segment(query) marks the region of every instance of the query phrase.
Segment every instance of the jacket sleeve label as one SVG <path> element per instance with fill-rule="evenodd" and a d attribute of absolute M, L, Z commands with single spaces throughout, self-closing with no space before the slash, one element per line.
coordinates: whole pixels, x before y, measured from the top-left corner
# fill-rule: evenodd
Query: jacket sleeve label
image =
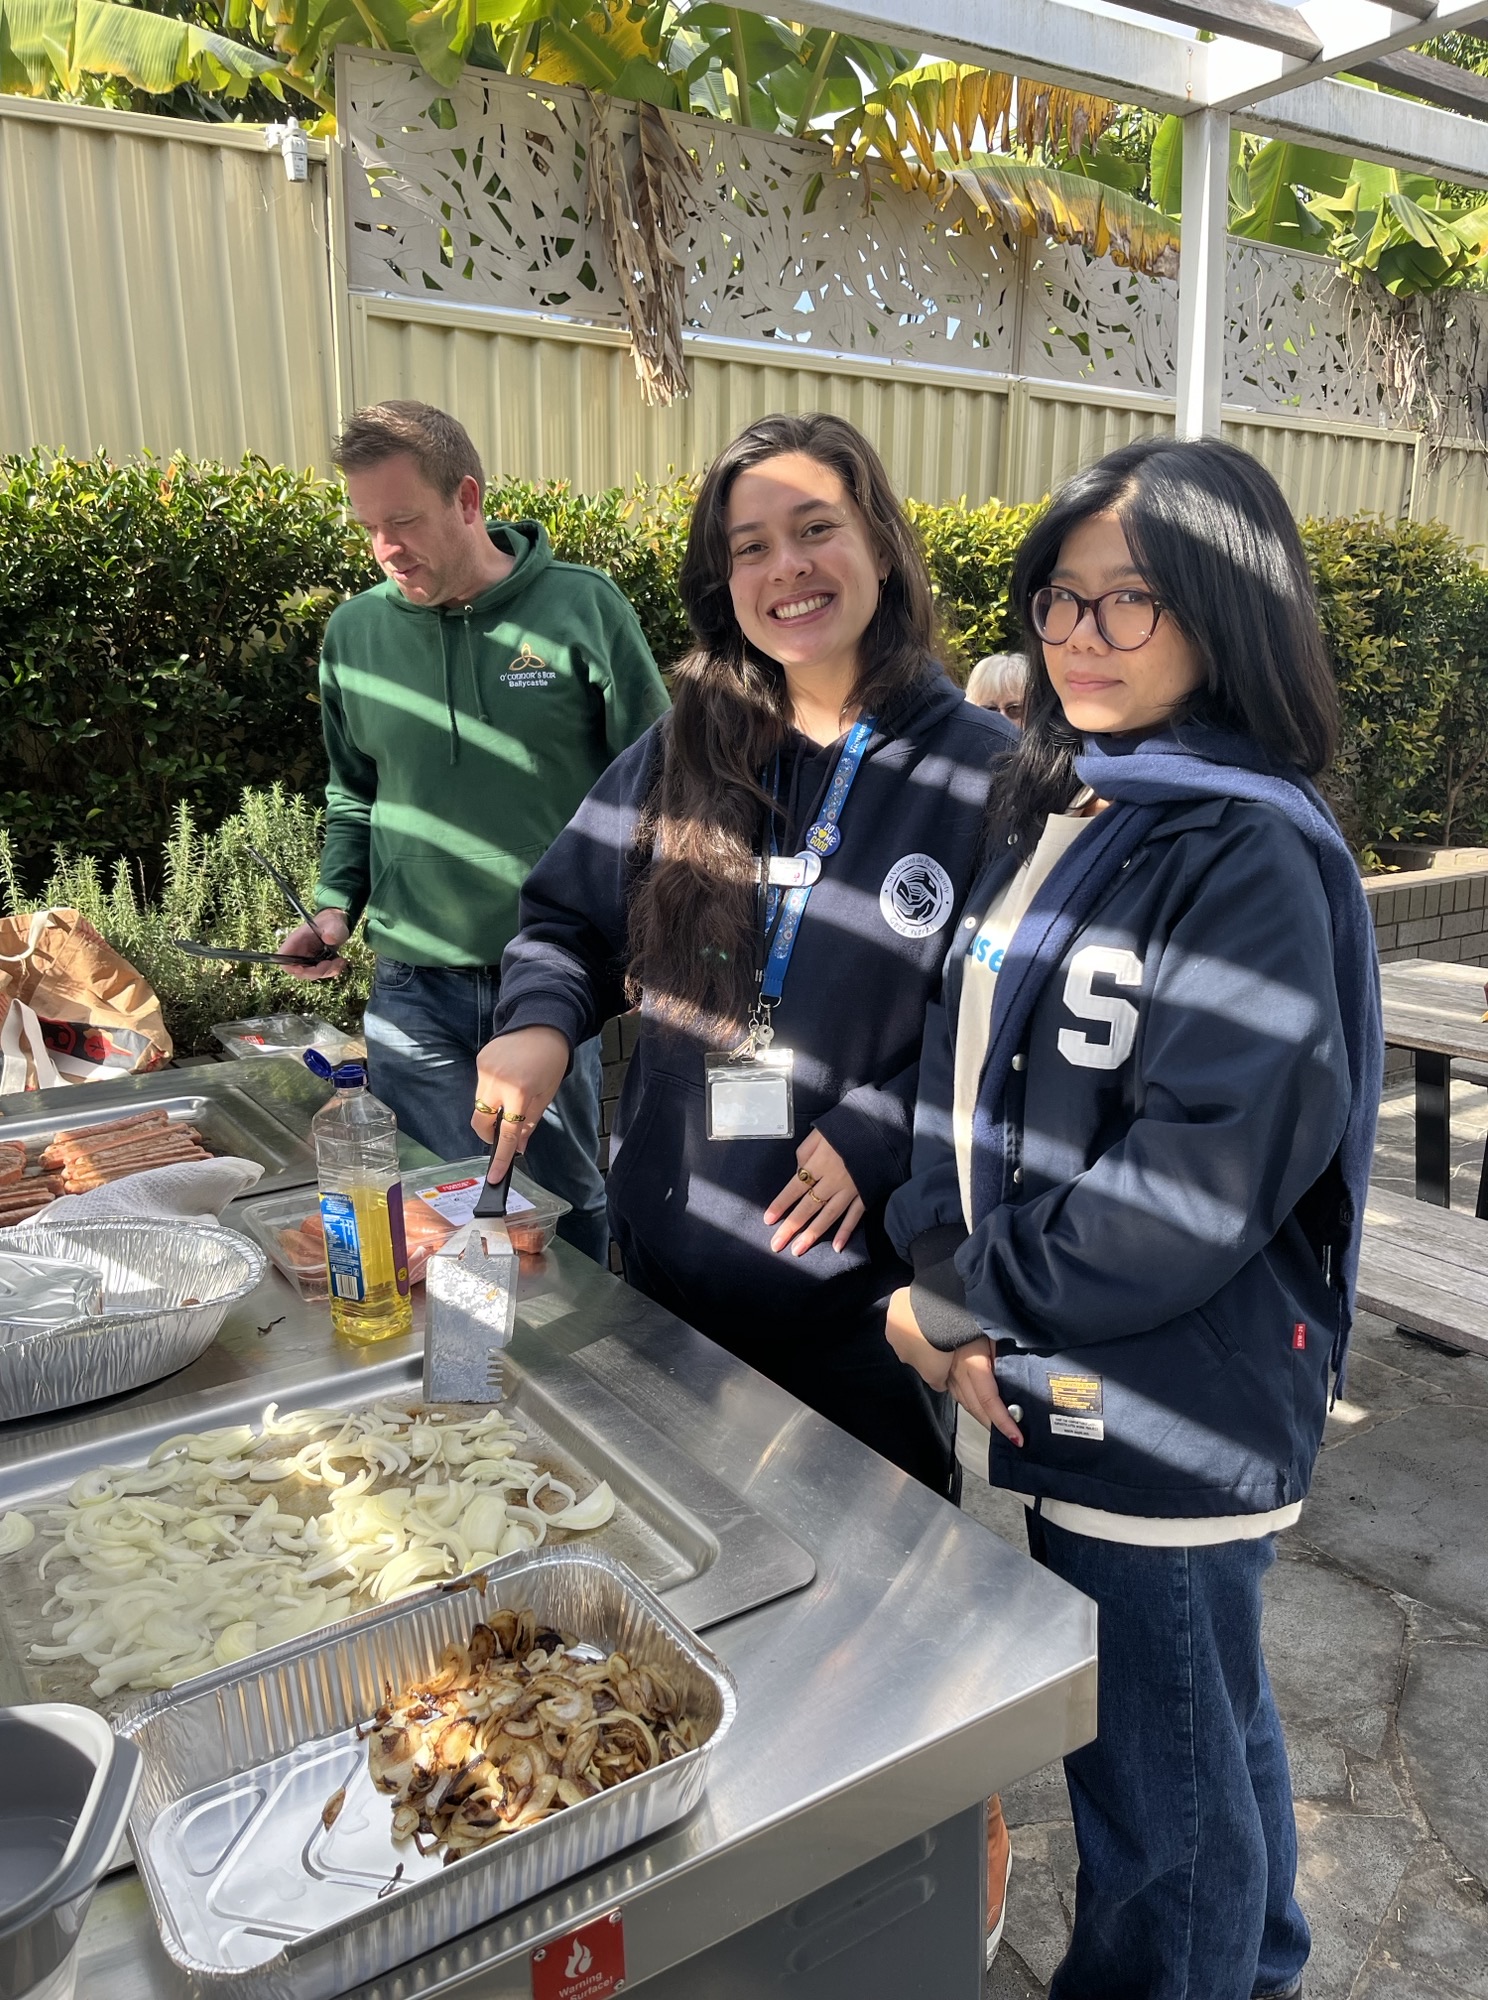
<path fill-rule="evenodd" d="M 1104 1441 L 1103 1404 L 1103 1383 L 1098 1376 L 1076 1373 L 1057 1373 L 1050 1371 L 1048 1375 L 1049 1397 L 1051 1405 L 1050 1430 L 1053 1435 L 1097 1441 Z"/>
<path fill-rule="evenodd" d="M 1051 1372 L 1048 1377 L 1050 1401 L 1054 1409 L 1086 1415 L 1103 1415 L 1103 1385 L 1100 1377 L 1084 1374 Z"/>
<path fill-rule="evenodd" d="M 1104 1440 L 1104 1425 L 1102 1419 L 1068 1415 L 1055 1411 L 1050 1414 L 1050 1429 L 1053 1434 L 1099 1441 Z"/>

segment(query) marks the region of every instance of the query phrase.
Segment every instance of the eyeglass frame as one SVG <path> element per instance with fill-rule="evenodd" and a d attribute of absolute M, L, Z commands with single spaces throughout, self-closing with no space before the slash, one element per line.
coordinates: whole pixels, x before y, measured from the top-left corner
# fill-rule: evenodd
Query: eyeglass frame
<path fill-rule="evenodd" d="M 1146 635 L 1134 645 L 1124 645 L 1114 639 L 1106 628 L 1103 616 L 1103 607 L 1107 600 L 1128 593 L 1137 594 L 1133 586 L 1127 585 L 1114 588 L 1094 598 L 1087 598 L 1063 585 L 1044 584 L 1033 594 L 1029 603 L 1030 619 L 1035 633 L 1042 642 L 1054 645 L 1066 645 L 1073 638 L 1087 611 L 1093 613 L 1097 631 L 1104 642 L 1114 650 L 1127 652 L 1139 650 L 1149 642 L 1167 607 L 1153 592 L 1139 592 L 1149 598 L 1153 611 L 1152 623 Z M 1037 605 L 1044 593 L 1057 590 L 1076 603 L 1078 609 L 1075 625 L 1064 640 L 1051 640 L 1041 628 Z"/>

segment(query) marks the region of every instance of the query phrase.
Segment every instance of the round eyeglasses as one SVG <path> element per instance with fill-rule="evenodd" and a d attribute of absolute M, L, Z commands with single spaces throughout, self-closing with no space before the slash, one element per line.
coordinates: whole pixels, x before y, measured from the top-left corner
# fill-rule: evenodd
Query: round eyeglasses
<path fill-rule="evenodd" d="M 1100 637 L 1116 651 L 1137 650 L 1150 639 L 1165 607 L 1149 591 L 1133 588 L 1113 589 L 1091 600 L 1061 586 L 1048 585 L 1035 592 L 1031 606 L 1031 621 L 1038 637 L 1056 646 L 1069 642 L 1087 610 L 1093 613 Z"/>

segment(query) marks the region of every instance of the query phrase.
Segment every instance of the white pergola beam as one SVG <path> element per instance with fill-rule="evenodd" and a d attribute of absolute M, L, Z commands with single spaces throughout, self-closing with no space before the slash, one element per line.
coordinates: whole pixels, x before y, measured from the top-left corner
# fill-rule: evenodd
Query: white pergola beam
<path fill-rule="evenodd" d="M 1279 0 L 1142 0 L 1142 11 L 1167 21 L 1253 43 L 1307 61 L 1321 52 L 1318 39 L 1294 6 L 1279 4 Z"/>
<path fill-rule="evenodd" d="M 1203 110 L 1188 117 L 1183 124 L 1183 209 L 1176 394 L 1176 430 L 1180 439 L 1219 435 L 1225 352 L 1229 138 L 1229 118 L 1223 111 Z"/>
<path fill-rule="evenodd" d="M 1191 109 L 1206 47 L 1185 36 L 1100 14 L 1057 0 L 805 0 L 791 17 L 875 41 L 926 51 L 934 58 L 1020 71 L 1047 82 L 1181 114 Z M 779 0 L 742 0 L 746 11 L 780 13 Z"/>
<path fill-rule="evenodd" d="M 1237 125 L 1260 136 L 1297 141 L 1401 170 L 1453 181 L 1477 188 L 1488 188 L 1488 123 L 1363 87 L 1326 79 L 1277 95 L 1234 115 Z"/>
<path fill-rule="evenodd" d="M 1453 29 L 1467 29 L 1483 12 L 1482 0 L 1443 0 L 1424 18 L 1418 8 L 1378 4 L 1376 0 L 1305 0 L 1296 10 L 1322 43 L 1320 53 L 1309 62 L 1229 39 L 1203 45 L 1203 64 L 1196 95 L 1201 102 L 1234 111 L 1277 92 L 1301 87 L 1351 69 L 1358 62 L 1408 48 Z"/>
<path fill-rule="evenodd" d="M 1070 0 L 798 0 L 798 18 L 877 41 L 913 47 L 935 57 L 1000 68 L 1189 117 L 1206 107 L 1233 113 L 1233 123 L 1262 136 L 1282 136 L 1409 171 L 1488 187 L 1488 122 L 1338 82 L 1319 70 L 1395 49 L 1483 18 L 1484 0 L 1442 0 L 1426 19 L 1417 8 L 1377 4 L 1377 0 L 1308 0 L 1297 10 L 1325 43 L 1325 55 L 1309 65 L 1227 37 L 1208 43 L 1090 11 Z M 771 12 L 780 0 L 742 0 L 748 11 Z"/>
<path fill-rule="evenodd" d="M 1443 61 L 1406 51 L 1356 64 L 1354 76 L 1423 100 L 1438 107 L 1476 118 L 1488 117 L 1488 78 Z"/>

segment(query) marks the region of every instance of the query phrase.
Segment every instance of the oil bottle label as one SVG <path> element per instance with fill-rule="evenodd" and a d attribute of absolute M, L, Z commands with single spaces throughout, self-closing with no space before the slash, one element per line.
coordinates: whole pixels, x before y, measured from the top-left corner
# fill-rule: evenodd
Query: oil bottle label
<path fill-rule="evenodd" d="M 395 1181 L 388 1187 L 387 1200 L 396 1287 L 399 1297 L 408 1297 L 410 1290 L 409 1261 L 406 1243 L 402 1185 Z"/>
<path fill-rule="evenodd" d="M 330 1290 L 334 1297 L 355 1302 L 365 1301 L 366 1290 L 361 1243 L 354 1204 L 350 1196 L 322 1192 L 320 1203 L 326 1246 Z M 406 1252 L 402 1260 L 406 1268 Z"/>

